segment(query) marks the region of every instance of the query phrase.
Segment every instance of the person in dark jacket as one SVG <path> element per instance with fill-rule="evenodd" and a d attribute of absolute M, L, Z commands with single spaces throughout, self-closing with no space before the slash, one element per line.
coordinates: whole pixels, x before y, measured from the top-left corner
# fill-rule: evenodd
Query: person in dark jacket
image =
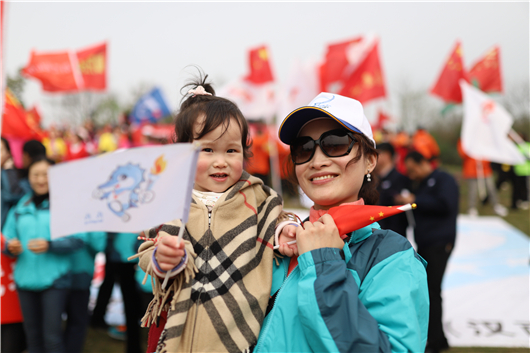
<path fill-rule="evenodd" d="M 22 188 L 19 184 L 19 171 L 15 168 L 8 140 L 3 137 L 1 139 L 1 149 L 0 147 L 1 155 L 1 224 L 3 228 L 9 210 L 27 193 L 31 191 L 28 183 L 26 188 Z"/>
<path fill-rule="evenodd" d="M 414 211 L 416 225 L 414 231 L 415 241 L 418 247 L 417 251 L 428 263 L 427 270 L 430 304 L 430 317 L 426 352 L 438 352 L 449 347 L 443 330 L 442 319 L 442 309 L 441 284 L 448 260 L 454 247 L 456 236 L 456 225 L 459 202 L 459 188 L 454 177 L 438 168 L 434 169 L 430 163 L 418 152 L 413 151 L 406 156 L 405 163 L 410 179 L 418 183 L 411 194 L 407 196 L 401 195 L 397 197 L 398 202 L 409 203 L 415 202 L 418 206 Z"/>
<path fill-rule="evenodd" d="M 394 147 L 389 143 L 385 142 L 377 145 L 378 161 L 374 171 L 379 179 L 377 190 L 379 193 L 379 198 L 378 205 L 390 206 L 399 205 L 394 198 L 403 192 L 405 194 L 410 191 L 410 179 L 406 176 L 400 173 L 395 167 L 395 152 Z M 405 213 L 379 220 L 378 222 L 382 229 L 390 229 L 406 237 L 406 231 L 408 224 L 407 215 Z"/>

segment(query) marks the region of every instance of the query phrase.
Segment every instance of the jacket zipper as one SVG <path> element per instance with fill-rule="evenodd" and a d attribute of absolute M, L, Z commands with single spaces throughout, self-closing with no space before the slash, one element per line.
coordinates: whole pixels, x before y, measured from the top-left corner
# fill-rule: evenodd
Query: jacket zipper
<path fill-rule="evenodd" d="M 290 273 L 288 277 L 287 274 L 288 268 L 284 270 L 286 278 L 280 287 L 277 292 L 276 298 L 274 300 L 273 308 L 269 313 L 269 315 L 273 315 L 274 311 L 277 309 L 276 304 L 276 302 L 280 296 L 283 289 L 285 285 L 290 279 L 295 271 L 297 271 L 299 266 L 296 266 L 291 273 Z M 266 338 L 266 334 L 271 324 L 272 316 L 268 323 L 266 327 L 262 328 L 262 333 L 259 334 Z M 262 344 L 263 346 L 263 341 L 261 341 L 254 351 L 255 352 L 260 352 L 260 348 Z"/>
<path fill-rule="evenodd" d="M 193 351 L 193 345 L 195 336 L 195 332 L 196 326 L 199 307 L 201 300 L 201 295 L 204 288 L 202 285 L 199 290 L 199 294 L 198 299 L 196 305 L 196 309 L 194 321 L 193 326 L 191 342 L 189 352 L 192 353 Z M 211 222 L 211 216 L 213 208 L 212 206 L 206 206 L 208 210 L 208 230 L 210 230 Z"/>

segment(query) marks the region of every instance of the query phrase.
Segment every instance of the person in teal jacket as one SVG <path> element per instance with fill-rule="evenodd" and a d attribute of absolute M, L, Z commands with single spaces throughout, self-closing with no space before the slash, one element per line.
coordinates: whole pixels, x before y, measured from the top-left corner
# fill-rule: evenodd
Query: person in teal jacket
<path fill-rule="evenodd" d="M 72 277 L 72 283 L 68 297 L 66 308 L 67 320 L 65 331 L 65 348 L 67 353 L 82 353 L 89 321 L 89 312 L 88 308 L 91 284 L 94 273 L 94 263 L 96 254 L 105 250 L 107 239 L 106 232 L 91 232 L 75 235 L 83 241 L 83 247 L 80 249 L 70 254 L 70 258 Z"/>
<path fill-rule="evenodd" d="M 77 237 L 71 236 L 52 240 L 50 233 L 50 217 L 47 171 L 54 162 L 43 156 L 35 159 L 29 167 L 29 182 L 33 191 L 27 194 L 10 210 L 3 228 L 3 232 L 6 238 L 7 254 L 18 258 L 14 270 L 14 278 L 18 293 L 24 320 L 24 327 L 29 352 L 65 352 L 63 337 L 62 318 L 68 293 L 72 284 L 72 275 L 69 254 L 82 247 L 83 241 Z"/>
<path fill-rule="evenodd" d="M 279 132 L 280 139 L 290 146 L 292 163 L 291 174 L 306 195 L 314 202 L 309 218 L 302 226 L 278 225 L 280 253 L 291 257 L 285 257 L 274 266 L 269 311 L 265 319 L 254 352 L 423 352 L 426 346 L 428 325 L 429 303 L 425 262 L 414 250 L 406 238 L 390 230 L 381 230 L 377 222 L 348 234 L 340 234 L 333 219 L 327 212 L 329 208 L 349 204 L 375 204 L 377 200 L 376 186 L 371 174 L 377 162 L 377 154 L 371 128 L 358 101 L 331 93 L 320 93 L 308 106 L 297 109 L 284 119 Z"/>

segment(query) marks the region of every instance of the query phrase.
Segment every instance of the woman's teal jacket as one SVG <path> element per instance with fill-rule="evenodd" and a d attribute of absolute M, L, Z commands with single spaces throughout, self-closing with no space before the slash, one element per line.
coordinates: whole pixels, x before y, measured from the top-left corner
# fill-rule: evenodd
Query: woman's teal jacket
<path fill-rule="evenodd" d="M 392 231 L 379 229 L 379 225 L 374 223 L 351 234 L 343 249 L 323 248 L 302 254 L 298 259 L 298 266 L 286 277 L 289 258 L 284 258 L 274 269 L 271 296 L 277 292 L 272 309 L 264 321 L 255 352 L 423 352 L 426 346 L 429 309 L 428 288 L 424 261 L 414 250 L 406 238 Z"/>
<path fill-rule="evenodd" d="M 50 229 L 50 221 L 49 200 L 44 200 L 37 208 L 32 201 L 32 193 L 28 193 L 10 210 L 2 231 L 7 241 L 16 238 L 22 243 L 23 251 L 18 255 L 14 271 L 14 278 L 17 288 L 25 290 L 39 291 L 51 288 L 70 288 L 72 284 L 72 277 L 70 259 L 69 255 L 74 251 L 83 247 L 82 234 L 51 240 Z M 27 249 L 28 241 L 41 237 L 49 241 L 49 248 L 47 252 L 37 254 Z"/>

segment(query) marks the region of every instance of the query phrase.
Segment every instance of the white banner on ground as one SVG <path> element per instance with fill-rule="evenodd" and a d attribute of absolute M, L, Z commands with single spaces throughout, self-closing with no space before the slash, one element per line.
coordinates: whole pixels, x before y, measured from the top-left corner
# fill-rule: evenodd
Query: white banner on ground
<path fill-rule="evenodd" d="M 461 79 L 460 84 L 462 90 L 464 113 L 461 136 L 463 150 L 471 157 L 478 160 L 483 160 L 505 164 L 513 165 L 524 163 L 524 157 L 517 147 L 508 137 L 513 121 L 511 115 L 500 105 L 476 88 Z"/>
<path fill-rule="evenodd" d="M 194 181 L 199 148 L 191 143 L 180 143 L 171 145 L 142 147 L 119 151 L 81 160 L 64 163 L 51 167 L 49 171 L 51 227 L 51 237 L 55 238 L 75 233 L 93 231 L 126 232 L 137 232 L 177 218 L 187 221 Z"/>
<path fill-rule="evenodd" d="M 457 225 L 457 236 L 454 250 L 450 257 L 442 285 L 444 331 L 450 346 L 515 347 L 530 347 L 529 290 L 529 237 L 506 222 L 502 218 L 489 216 L 474 217 L 459 215 Z"/>

